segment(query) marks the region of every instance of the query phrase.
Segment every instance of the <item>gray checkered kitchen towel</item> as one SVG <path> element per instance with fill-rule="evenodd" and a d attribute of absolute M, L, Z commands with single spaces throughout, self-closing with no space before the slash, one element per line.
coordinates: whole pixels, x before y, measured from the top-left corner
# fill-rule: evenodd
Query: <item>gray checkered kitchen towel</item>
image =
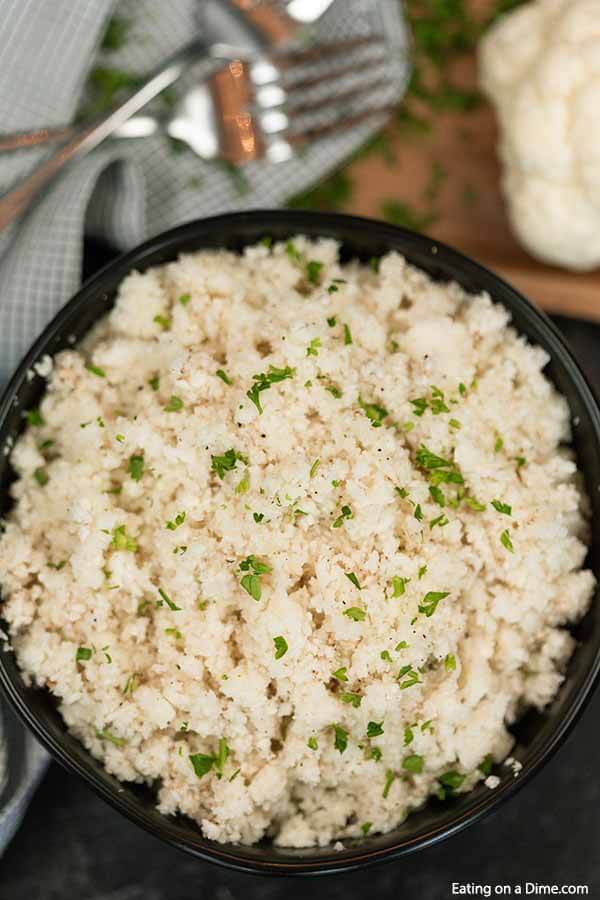
<path fill-rule="evenodd" d="M 370 123 L 320 142 L 298 159 L 276 166 L 259 161 L 244 169 L 248 187 L 243 196 L 228 172 L 187 152 L 175 155 L 168 139 L 160 135 L 138 140 L 108 141 L 88 157 L 71 166 L 31 212 L 0 239 L 0 384 L 6 380 L 32 341 L 80 284 L 83 234 L 87 231 L 124 250 L 163 230 L 192 219 L 237 208 L 277 207 L 336 167 L 372 133 L 377 123 Z M 207 33 L 214 39 L 232 39 L 234 21 L 221 0 L 53 0 L 0 0 L 0 133 L 61 125 L 74 119 L 91 66 L 100 64 L 142 75 L 198 33 Z M 407 78 L 407 40 L 398 0 L 337 0 L 317 26 L 318 40 L 377 33 L 385 35 L 390 48 L 382 72 L 390 87 L 372 98 L 373 106 L 398 98 Z M 0 854 L 14 833 L 45 766 L 45 755 L 9 712 L 4 709 L 4 742 L 8 749 L 4 778 L 0 750 Z M 49 152 L 45 149 L 31 149 L 0 157 L 0 194 L 25 175 Z M 115 13 L 129 24 L 124 45 L 111 51 L 98 49 L 109 18 Z M 2 710 L 0 706 L 0 748 L 2 744 Z"/>

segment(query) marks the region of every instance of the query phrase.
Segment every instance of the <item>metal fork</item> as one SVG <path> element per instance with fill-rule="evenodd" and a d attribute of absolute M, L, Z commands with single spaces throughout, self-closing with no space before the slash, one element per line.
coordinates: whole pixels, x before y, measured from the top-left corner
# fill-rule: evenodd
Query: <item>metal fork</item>
<path fill-rule="evenodd" d="M 27 210 L 38 197 L 42 190 L 64 167 L 71 160 L 83 157 L 156 96 L 176 81 L 193 64 L 203 58 L 212 61 L 217 70 L 224 61 L 238 56 L 245 51 L 225 44 L 212 44 L 197 38 L 186 45 L 161 64 L 144 82 L 141 86 L 122 103 L 93 124 L 70 130 L 58 129 L 58 135 L 50 129 L 38 130 L 36 139 L 26 134 L 12 136 L 12 142 L 21 147 L 38 145 L 57 138 L 65 143 L 51 156 L 15 187 L 0 198 L 0 232 Z"/>
<path fill-rule="evenodd" d="M 161 131 L 186 144 L 200 157 L 207 160 L 218 158 L 236 165 L 263 158 L 273 162 L 286 161 L 297 150 L 322 138 L 351 129 L 365 121 L 389 113 L 393 107 L 391 100 L 373 103 L 371 98 L 387 88 L 386 78 L 377 72 L 377 66 L 385 63 L 385 43 L 382 37 L 371 36 L 346 39 L 315 45 L 307 49 L 273 52 L 269 55 L 243 60 L 237 57 L 220 69 L 205 83 L 192 86 L 186 91 L 170 116 L 166 118 L 148 115 L 132 117 L 113 131 L 114 136 L 120 138 L 146 137 Z M 0 151 L 37 145 L 70 137 L 70 129 L 42 129 L 34 133 L 0 138 Z M 365 70 L 372 73 L 368 80 L 363 79 Z M 348 62 L 349 53 L 359 56 Z"/>

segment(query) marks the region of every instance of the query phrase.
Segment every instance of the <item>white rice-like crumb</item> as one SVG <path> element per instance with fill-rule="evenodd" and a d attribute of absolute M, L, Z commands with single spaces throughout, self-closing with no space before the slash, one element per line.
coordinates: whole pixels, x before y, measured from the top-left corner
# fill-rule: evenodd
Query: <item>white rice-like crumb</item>
<path fill-rule="evenodd" d="M 500 783 L 500 777 L 493 775 L 491 775 L 486 778 L 484 782 L 485 786 L 492 790 L 498 787 Z"/>
<path fill-rule="evenodd" d="M 356 263 L 341 266 L 335 241 L 297 238 L 291 248 L 255 246 L 243 253 L 200 252 L 123 281 L 115 308 L 81 347 L 57 355 L 41 407 L 42 424 L 28 429 L 12 451 L 14 503 L 0 545 L 4 612 L 25 679 L 53 691 L 69 729 L 117 778 L 157 784 L 159 810 L 191 816 L 211 840 L 254 842 L 266 834 L 285 847 L 320 845 L 393 828 L 433 792 L 465 791 L 486 776 L 477 768 L 488 755 L 500 762 L 513 745 L 507 728 L 527 706 L 542 708 L 555 696 L 574 643 L 567 629 L 589 606 L 595 579 L 582 567 L 586 552 L 586 507 L 571 454 L 568 406 L 542 373 L 548 357 L 509 328 L 509 314 L 486 295 L 468 296 L 457 284 L 436 284 L 394 252 L 382 259 L 378 273 Z"/>

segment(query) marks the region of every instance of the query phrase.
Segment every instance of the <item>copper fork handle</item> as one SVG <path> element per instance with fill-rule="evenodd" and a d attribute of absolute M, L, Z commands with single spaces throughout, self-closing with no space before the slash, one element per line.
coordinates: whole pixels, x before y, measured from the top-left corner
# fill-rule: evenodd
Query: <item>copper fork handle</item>
<path fill-rule="evenodd" d="M 231 0 L 232 5 L 237 8 L 262 36 L 273 46 L 285 43 L 297 33 L 299 26 L 284 11 L 280 9 L 272 2 L 264 2 L 264 0 Z"/>
<path fill-rule="evenodd" d="M 264 142 L 255 119 L 250 111 L 250 106 L 253 100 L 253 88 L 247 65 L 240 60 L 234 60 L 214 74 L 209 81 L 209 86 L 215 108 L 218 112 L 217 121 L 221 157 L 231 163 L 239 164 L 262 157 L 264 153 Z"/>

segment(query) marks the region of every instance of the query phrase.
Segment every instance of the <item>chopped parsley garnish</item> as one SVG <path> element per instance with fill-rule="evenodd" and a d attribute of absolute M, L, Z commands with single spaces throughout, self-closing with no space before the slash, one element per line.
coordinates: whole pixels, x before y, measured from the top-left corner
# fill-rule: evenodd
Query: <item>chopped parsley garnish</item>
<path fill-rule="evenodd" d="M 381 761 L 382 757 L 382 752 L 381 748 L 377 746 L 373 746 L 371 749 L 369 758 L 377 762 Z"/>
<path fill-rule="evenodd" d="M 148 383 L 151 388 L 155 392 L 159 390 L 160 384 L 160 379 L 158 375 L 156 375 L 151 378 Z"/>
<path fill-rule="evenodd" d="M 91 648 L 83 647 L 78 647 L 76 653 L 75 657 L 76 661 L 87 661 L 91 659 L 93 652 Z"/>
<path fill-rule="evenodd" d="M 431 452 L 425 445 L 421 445 L 421 447 L 417 450 L 416 457 L 417 464 L 422 468 L 430 470 L 434 469 L 453 468 L 453 463 Z"/>
<path fill-rule="evenodd" d="M 395 652 L 400 652 L 401 650 L 406 649 L 410 646 L 408 644 L 404 639 L 397 644 L 395 648 Z"/>
<path fill-rule="evenodd" d="M 223 480 L 226 472 L 235 469 L 238 461 L 246 462 L 246 457 L 232 448 L 221 455 L 211 455 L 211 469 L 216 472 L 219 478 Z"/>
<path fill-rule="evenodd" d="M 466 505 L 472 510 L 478 512 L 486 510 L 486 504 L 483 504 L 475 499 L 467 496 L 464 497 L 462 502 Z"/>
<path fill-rule="evenodd" d="M 343 692 L 340 697 L 341 701 L 347 704 L 351 704 L 355 708 L 359 708 L 361 704 L 362 698 L 360 694 L 352 692 Z"/>
<path fill-rule="evenodd" d="M 133 455 L 129 457 L 128 468 L 128 472 L 133 481 L 140 481 L 143 475 L 144 469 L 144 455 Z"/>
<path fill-rule="evenodd" d="M 260 400 L 260 393 L 271 388 L 272 384 L 278 383 L 284 380 L 292 378 L 296 373 L 295 368 L 286 367 L 281 369 L 269 365 L 269 369 L 267 373 L 260 373 L 253 376 L 254 383 L 250 390 L 247 391 L 246 395 L 254 404 L 261 415 L 263 410 Z"/>
<path fill-rule="evenodd" d="M 398 495 L 403 499 L 407 498 L 408 496 L 408 492 L 405 488 L 395 487 L 395 490 Z"/>
<path fill-rule="evenodd" d="M 162 601 L 167 604 L 170 610 L 175 611 L 181 611 L 181 608 L 176 605 L 167 594 L 160 586 L 158 592 L 160 596 Z M 159 605 L 163 605 L 162 604 L 159 600 Z"/>
<path fill-rule="evenodd" d="M 201 778 L 211 771 L 215 758 L 214 756 L 205 754 L 197 753 L 189 756 L 190 762 L 191 762 L 195 773 L 198 778 Z"/>
<path fill-rule="evenodd" d="M 120 443 L 123 443 L 125 440 L 125 436 L 121 433 L 117 433 L 115 437 L 115 440 Z"/>
<path fill-rule="evenodd" d="M 365 822 L 359 827 L 361 827 L 361 831 L 364 836 L 368 835 L 372 827 L 372 822 Z"/>
<path fill-rule="evenodd" d="M 158 314 L 153 317 L 153 322 L 159 325 L 163 331 L 169 330 L 171 326 L 171 319 L 162 315 Z"/>
<path fill-rule="evenodd" d="M 106 729 L 101 730 L 96 730 L 96 737 L 102 740 L 108 741 L 119 747 L 123 747 L 128 742 L 124 739 L 116 736 Z"/>
<path fill-rule="evenodd" d="M 401 767 L 412 774 L 421 774 L 423 770 L 423 757 L 416 754 L 412 754 L 404 758 Z"/>
<path fill-rule="evenodd" d="M 66 559 L 61 561 L 57 563 L 54 563 L 50 561 L 47 564 L 48 567 L 57 571 L 58 571 L 62 570 L 66 565 L 67 563 Z"/>
<path fill-rule="evenodd" d="M 170 520 L 166 522 L 166 528 L 171 531 L 174 531 L 185 522 L 186 516 L 185 510 L 176 514 L 174 520 Z"/>
<path fill-rule="evenodd" d="M 239 564 L 239 570 L 247 573 L 240 579 L 240 584 L 253 599 L 257 601 L 261 600 L 261 583 L 260 579 L 261 575 L 271 572 L 273 568 L 268 564 L 260 561 L 254 555 L 250 555 Z"/>
<path fill-rule="evenodd" d="M 183 402 L 179 396 L 175 395 L 171 395 L 168 402 L 164 407 L 165 411 L 170 412 L 180 412 L 183 408 Z"/>
<path fill-rule="evenodd" d="M 406 726 L 404 730 L 404 746 L 407 746 L 411 744 L 414 738 L 414 734 L 411 726 Z"/>
<path fill-rule="evenodd" d="M 341 389 L 333 383 L 324 386 L 327 391 L 332 394 L 335 399 L 340 399 L 343 395 Z"/>
<path fill-rule="evenodd" d="M 491 504 L 497 512 L 510 516 L 512 516 L 512 508 L 511 506 L 500 501 L 500 500 L 495 499 L 491 501 Z"/>
<path fill-rule="evenodd" d="M 38 427 L 43 426 L 45 422 L 38 408 L 28 410 L 25 414 L 26 419 L 29 425 L 33 427 Z"/>
<path fill-rule="evenodd" d="M 365 413 L 367 417 L 372 423 L 373 427 L 381 427 L 384 420 L 389 414 L 387 410 L 381 406 L 375 403 L 366 403 L 359 394 L 358 403 Z"/>
<path fill-rule="evenodd" d="M 498 453 L 503 449 L 504 443 L 502 436 L 498 436 L 495 441 L 494 448 L 494 453 Z"/>
<path fill-rule="evenodd" d="M 112 531 L 112 536 L 111 547 L 118 551 L 136 552 L 138 548 L 137 540 L 127 534 L 125 525 L 116 526 Z"/>
<path fill-rule="evenodd" d="M 526 465 L 527 461 L 525 457 L 519 456 L 514 457 L 514 459 L 517 463 L 517 467 L 518 469 Z"/>
<path fill-rule="evenodd" d="M 352 519 L 353 515 L 352 511 L 350 507 L 344 504 L 341 509 L 341 513 L 336 519 L 333 524 L 333 528 L 337 528 L 341 527 L 345 519 Z"/>
<path fill-rule="evenodd" d="M 390 654 L 388 650 L 385 650 L 380 652 L 380 658 L 383 660 L 391 663 L 392 659 Z"/>
<path fill-rule="evenodd" d="M 318 352 L 321 345 L 321 341 L 318 336 L 310 341 L 309 345 L 306 350 L 306 356 L 318 356 Z"/>
<path fill-rule="evenodd" d="M 414 518 L 418 521 L 422 521 L 424 517 L 423 514 L 422 509 L 420 504 L 415 505 L 414 514 Z"/>
<path fill-rule="evenodd" d="M 237 495 L 247 493 L 250 487 L 250 476 L 248 470 L 246 470 L 242 478 L 236 486 L 235 491 Z"/>
<path fill-rule="evenodd" d="M 327 323 L 329 327 L 335 327 L 335 326 L 337 322 L 336 316 L 332 316 L 334 317 L 328 317 L 327 319 Z"/>
<path fill-rule="evenodd" d="M 216 369 L 215 375 L 222 380 L 225 384 L 229 386 L 233 384 L 232 380 L 226 373 L 223 369 Z"/>
<path fill-rule="evenodd" d="M 435 386 L 431 386 L 431 394 L 430 407 L 433 414 L 438 415 L 442 413 L 449 413 L 450 411 L 445 402 L 444 394 L 440 389 Z"/>
<path fill-rule="evenodd" d="M 410 581 L 410 578 L 403 577 L 399 576 L 393 576 L 391 580 L 393 590 L 392 597 L 395 598 L 402 596 L 405 592 L 406 586 Z"/>
<path fill-rule="evenodd" d="M 338 681 L 343 683 L 348 681 L 347 671 L 347 667 L 343 666 L 336 670 L 331 673 L 332 677 Z"/>
<path fill-rule="evenodd" d="M 500 540 L 502 544 L 509 552 L 514 553 L 514 547 L 511 540 L 508 530 L 505 530 L 501 533 Z"/>
<path fill-rule="evenodd" d="M 424 565 L 419 568 L 418 573 L 418 578 L 419 580 L 426 574 L 427 570 L 427 565 Z"/>
<path fill-rule="evenodd" d="M 191 294 L 189 293 L 184 293 L 179 296 L 178 301 L 181 305 L 186 306 L 191 300 Z"/>
<path fill-rule="evenodd" d="M 458 387 L 459 392 L 462 397 L 465 397 L 467 393 L 467 389 L 465 384 L 461 382 Z"/>
<path fill-rule="evenodd" d="M 288 257 L 294 261 L 302 261 L 302 255 L 295 245 L 291 240 L 288 240 L 285 247 L 285 250 Z"/>
<path fill-rule="evenodd" d="M 382 735 L 384 732 L 383 726 L 383 722 L 379 722 L 369 721 L 367 727 L 367 737 L 370 738 L 376 737 Z"/>
<path fill-rule="evenodd" d="M 478 769 L 483 775 L 487 777 L 491 774 L 494 763 L 494 759 L 491 754 L 487 754 L 480 764 L 478 765 Z"/>
<path fill-rule="evenodd" d="M 445 789 L 451 792 L 458 790 L 462 785 L 466 777 L 467 776 L 454 770 L 451 770 L 439 776 L 438 780 Z"/>
<path fill-rule="evenodd" d="M 400 683 L 399 685 L 402 690 L 409 688 L 416 684 L 421 683 L 418 672 L 414 670 L 412 664 L 407 665 L 402 667 L 399 672 L 397 678 Z"/>
<path fill-rule="evenodd" d="M 460 430 L 462 426 L 461 425 L 460 421 L 454 418 L 450 418 L 448 422 L 449 427 L 450 427 L 455 430 Z"/>
<path fill-rule="evenodd" d="M 165 629 L 165 634 L 172 636 L 177 640 L 182 640 L 183 636 L 181 632 L 175 628 L 171 627 Z"/>
<path fill-rule="evenodd" d="M 413 408 L 413 415 L 419 417 L 423 416 L 427 409 L 427 400 L 424 398 L 418 398 L 409 401 Z"/>
<path fill-rule="evenodd" d="M 379 272 L 379 268 L 380 260 L 378 257 L 371 257 L 368 264 L 371 269 L 374 273 L 378 273 Z"/>
<path fill-rule="evenodd" d="M 104 35 L 101 42 L 101 49 L 108 52 L 119 50 L 126 44 L 127 38 L 127 33 L 130 27 L 130 21 L 120 16 L 114 15 L 109 20 Z"/>
<path fill-rule="evenodd" d="M 197 777 L 200 778 L 207 774 L 214 768 L 217 778 L 221 778 L 223 774 L 225 764 L 231 752 L 224 737 L 219 740 L 218 750 L 216 754 L 203 754 L 199 753 L 190 755 L 189 758 Z"/>
<path fill-rule="evenodd" d="M 41 486 L 45 486 L 49 481 L 49 477 L 47 471 L 43 467 L 39 467 L 34 470 L 33 475 L 37 483 Z"/>
<path fill-rule="evenodd" d="M 133 694 L 138 686 L 138 680 L 137 675 L 134 673 L 128 677 L 126 681 L 122 691 L 125 695 L 129 694 Z"/>
<path fill-rule="evenodd" d="M 449 524 L 448 518 L 443 514 L 431 520 L 429 524 L 430 530 L 437 526 L 443 527 Z"/>
<path fill-rule="evenodd" d="M 288 645 L 287 642 L 283 636 L 278 636 L 273 639 L 275 650 L 275 659 L 277 660 L 284 656 L 288 649 Z"/>
<path fill-rule="evenodd" d="M 389 769 L 386 772 L 386 777 L 382 795 L 383 798 L 387 798 L 392 784 L 397 776 L 393 770 Z"/>
<path fill-rule="evenodd" d="M 307 744 L 308 748 L 314 751 L 318 750 L 318 744 L 317 739 L 313 736 L 312 736 L 308 739 Z"/>
<path fill-rule="evenodd" d="M 350 329 L 348 325 L 344 323 L 343 325 L 344 339 L 344 345 L 351 345 L 353 342 L 352 335 Z"/>
<path fill-rule="evenodd" d="M 429 480 L 432 485 L 436 486 L 443 483 L 464 485 L 464 480 L 462 474 L 455 470 L 443 470 L 438 468 L 430 472 L 429 476 Z"/>
<path fill-rule="evenodd" d="M 361 586 L 355 573 L 351 572 L 352 573 L 344 573 L 345 575 L 348 579 L 358 590 L 362 590 Z"/>
<path fill-rule="evenodd" d="M 309 477 L 312 478 L 315 476 L 319 468 L 320 464 L 320 460 L 318 457 L 313 463 L 310 469 L 309 473 Z"/>
<path fill-rule="evenodd" d="M 447 672 L 452 671 L 456 669 L 456 659 L 454 654 L 448 653 L 444 660 L 444 667 Z"/>
<path fill-rule="evenodd" d="M 263 513 L 253 512 L 253 518 L 254 520 L 257 524 L 262 522 L 264 518 L 264 514 Z"/>
<path fill-rule="evenodd" d="M 260 244 L 268 249 L 272 248 L 273 242 L 273 237 L 269 235 L 266 235 L 261 239 Z"/>
<path fill-rule="evenodd" d="M 426 593 L 418 608 L 420 613 L 424 614 L 428 617 L 431 617 L 435 612 L 440 601 L 450 595 L 450 592 L 439 592 L 431 591 Z"/>
<path fill-rule="evenodd" d="M 356 622 L 360 622 L 366 620 L 366 612 L 364 609 L 357 607 L 350 607 L 344 611 L 344 615 Z"/>
<path fill-rule="evenodd" d="M 333 725 L 334 731 L 334 748 L 338 750 L 341 754 L 346 750 L 348 742 L 348 732 L 343 728 L 339 725 L 335 724 Z"/>
<path fill-rule="evenodd" d="M 88 363 L 85 367 L 87 370 L 98 377 L 102 377 L 102 378 L 106 377 L 106 372 L 101 368 L 92 364 L 93 363 Z"/>
<path fill-rule="evenodd" d="M 440 506 L 443 507 L 445 506 L 445 499 L 444 494 L 440 488 L 432 484 L 429 488 L 429 492 L 432 500 Z"/>
<path fill-rule="evenodd" d="M 321 261 L 312 260 L 307 262 L 306 267 L 306 273 L 308 281 L 314 285 L 318 285 L 319 281 L 319 277 L 324 264 Z"/>

